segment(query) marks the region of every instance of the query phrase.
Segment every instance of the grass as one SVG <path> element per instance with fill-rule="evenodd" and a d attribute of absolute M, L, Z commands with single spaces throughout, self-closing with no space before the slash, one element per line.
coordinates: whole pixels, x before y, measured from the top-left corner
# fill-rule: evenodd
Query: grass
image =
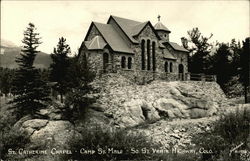
<path fill-rule="evenodd" d="M 213 153 L 211 154 L 203 154 L 202 156 L 203 160 L 217 161 L 218 159 L 222 158 L 223 160 L 232 161 L 246 161 L 239 156 L 241 155 L 229 155 L 231 150 L 235 147 L 241 144 L 242 144 L 241 148 L 250 151 L 250 110 L 246 107 L 243 109 L 237 109 L 236 111 L 228 113 L 221 115 L 219 121 L 215 122 L 214 127 L 212 131 L 207 133 L 202 133 L 198 135 L 193 138 L 193 142 L 197 145 L 197 148 L 200 148 L 211 149 Z"/>
<path fill-rule="evenodd" d="M 14 127 L 14 124 L 18 121 L 15 116 L 13 111 L 12 110 L 8 110 L 9 105 L 5 104 L 8 101 L 3 98 L 0 98 L 5 100 L 3 102 L 1 99 L 0 118 L 0 159 L 8 159 L 8 149 L 24 148 L 29 142 L 29 138 L 25 132 L 22 132 L 18 129 Z"/>

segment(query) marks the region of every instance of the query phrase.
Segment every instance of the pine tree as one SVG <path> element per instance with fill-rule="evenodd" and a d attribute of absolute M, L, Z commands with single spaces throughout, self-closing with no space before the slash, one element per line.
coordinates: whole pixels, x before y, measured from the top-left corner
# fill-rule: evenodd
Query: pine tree
<path fill-rule="evenodd" d="M 214 71 L 217 76 L 217 81 L 224 91 L 226 90 L 225 84 L 229 82 L 229 81 L 233 75 L 232 74 L 233 70 L 232 61 L 232 56 L 230 52 L 230 47 L 226 44 L 223 43 L 219 45 L 219 47 L 216 52 L 214 56 L 217 59 L 214 59 L 214 66 L 213 64 Z"/>
<path fill-rule="evenodd" d="M 0 73 L 0 88 L 1 92 L 5 95 L 5 97 L 10 93 L 12 81 L 12 73 L 11 69 L 5 68 L 4 70 L 3 67 L 0 71 L 1 75 Z"/>
<path fill-rule="evenodd" d="M 213 36 L 211 33 L 210 37 L 206 37 L 202 36 L 202 35 L 198 28 L 193 28 L 192 30 L 188 31 L 189 40 L 188 38 L 182 37 L 182 42 L 184 47 L 190 51 L 189 62 L 189 71 L 192 73 L 207 73 L 209 66 L 209 55 L 212 45 L 207 41 Z M 193 44 L 193 46 L 188 46 L 187 40 Z"/>
<path fill-rule="evenodd" d="M 86 53 L 79 53 L 79 54 L 72 58 L 71 59 L 70 67 L 68 72 L 69 80 L 69 87 L 72 89 L 67 93 L 66 98 L 66 102 L 65 100 L 66 107 L 68 107 L 72 106 L 74 108 L 68 108 L 65 112 L 66 117 L 70 119 L 71 121 L 78 117 L 79 116 L 84 118 L 83 114 L 84 112 L 91 103 L 95 102 L 96 98 L 95 97 L 91 97 L 87 94 L 94 93 L 98 90 L 94 88 L 91 84 L 91 83 L 95 78 L 96 74 L 92 69 L 92 64 L 88 59 Z"/>
<path fill-rule="evenodd" d="M 29 23 L 27 28 L 24 32 L 24 37 L 22 41 L 24 45 L 19 57 L 16 58 L 16 62 L 18 63 L 19 67 L 15 74 L 13 82 L 13 86 L 12 93 L 17 96 L 10 103 L 14 103 L 14 107 L 16 110 L 17 118 L 20 118 L 24 116 L 29 114 L 33 116 L 38 113 L 38 111 L 46 106 L 46 102 L 50 100 L 48 96 L 48 88 L 46 87 L 46 83 L 42 81 L 39 74 L 37 69 L 33 65 L 36 56 L 39 51 L 37 51 L 37 47 L 41 44 L 40 40 L 39 33 L 36 33 L 36 29 L 34 24 Z"/>
<path fill-rule="evenodd" d="M 249 37 L 244 40 L 246 41 L 243 41 L 243 50 L 240 56 L 241 68 L 241 74 L 240 72 L 241 77 L 241 81 L 244 87 L 245 99 L 245 103 L 246 103 L 250 102 L 250 100 L 248 100 L 248 97 L 247 88 L 250 87 L 250 37 Z"/>
<path fill-rule="evenodd" d="M 60 94 L 61 98 L 61 102 L 63 102 L 63 96 L 66 92 L 68 88 L 67 82 L 67 72 L 69 65 L 69 60 L 68 55 L 70 52 L 70 48 L 68 44 L 66 44 L 66 39 L 62 37 L 58 39 L 60 40 L 59 41 L 57 45 L 57 48 L 54 48 L 54 50 L 53 54 L 51 54 L 52 61 L 53 61 L 50 67 L 50 77 L 51 81 L 56 82 L 57 82 L 56 89 Z"/>

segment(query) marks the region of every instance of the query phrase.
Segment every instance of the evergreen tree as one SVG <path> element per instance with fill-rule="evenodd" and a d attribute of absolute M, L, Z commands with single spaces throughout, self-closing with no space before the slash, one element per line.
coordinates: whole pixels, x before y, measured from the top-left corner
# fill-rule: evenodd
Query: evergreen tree
<path fill-rule="evenodd" d="M 240 53 L 242 52 L 242 48 L 239 40 L 237 43 L 235 39 L 232 39 L 229 48 L 230 46 L 230 52 L 231 50 L 230 54 L 231 52 L 232 61 L 231 66 L 232 64 L 232 75 L 234 75 L 234 76 L 239 74 L 240 62 Z"/>
<path fill-rule="evenodd" d="M 211 48 L 213 46 L 207 41 L 212 37 L 212 33 L 210 36 L 211 37 L 206 37 L 202 36 L 202 35 L 198 28 L 193 28 L 192 30 L 188 31 L 188 33 L 189 39 L 188 39 L 184 37 L 182 39 L 183 46 L 190 51 L 190 55 L 188 60 L 189 66 L 189 71 L 192 73 L 205 73 L 208 71 L 209 65 L 209 60 Z M 188 45 L 187 40 L 193 45 L 189 46 Z"/>
<path fill-rule="evenodd" d="M 240 79 L 244 87 L 245 99 L 245 103 L 250 102 L 250 100 L 247 99 L 247 89 L 250 85 L 250 37 L 249 37 L 244 40 L 246 41 L 243 41 L 243 50 L 240 56 L 241 67 L 241 71 L 240 76 L 241 74 L 241 79 Z"/>
<path fill-rule="evenodd" d="M 78 117 L 79 116 L 83 117 L 82 115 L 88 106 L 90 104 L 94 102 L 95 102 L 96 98 L 92 97 L 88 97 L 90 93 L 93 93 L 97 90 L 92 87 L 90 83 L 93 81 L 96 75 L 94 71 L 91 68 L 91 64 L 88 59 L 85 53 L 81 53 L 83 54 L 79 54 L 71 59 L 70 64 L 70 70 L 68 71 L 68 75 L 71 79 L 69 81 L 69 85 L 71 89 L 67 94 L 66 97 L 66 106 L 68 107 L 72 106 L 72 108 L 68 108 L 68 109 L 65 113 L 66 117 L 70 119 L 71 121 Z"/>
<path fill-rule="evenodd" d="M 12 93 L 17 96 L 10 103 L 14 103 L 14 107 L 16 110 L 17 118 L 20 118 L 24 116 L 29 114 L 32 116 L 39 113 L 38 112 L 40 109 L 46 107 L 46 102 L 50 100 L 48 96 L 48 88 L 46 87 L 46 83 L 42 81 L 39 74 L 37 69 L 33 65 L 36 56 L 39 51 L 37 51 L 37 47 L 41 44 L 39 35 L 36 31 L 35 24 L 29 23 L 27 28 L 24 32 L 24 37 L 22 41 L 24 45 L 19 57 L 16 58 L 16 62 L 18 63 L 19 67 L 15 74 L 13 82 L 13 86 Z"/>
<path fill-rule="evenodd" d="M 61 102 L 63 102 L 63 96 L 66 92 L 68 89 L 67 72 L 69 65 L 69 60 L 68 55 L 70 52 L 70 48 L 68 44 L 66 44 L 66 39 L 62 37 L 58 39 L 60 40 L 59 41 L 57 45 L 57 48 L 54 48 L 54 50 L 53 54 L 51 54 L 52 61 L 53 61 L 50 67 L 50 80 L 54 82 L 57 82 L 55 89 L 60 93 L 61 98 Z"/>
<path fill-rule="evenodd" d="M 5 68 L 4 70 L 3 67 L 0 71 L 1 75 L 0 73 L 0 89 L 2 93 L 6 96 L 10 93 L 12 82 L 13 77 L 11 69 Z"/>
<path fill-rule="evenodd" d="M 223 43 L 221 44 L 220 44 L 218 49 L 217 50 L 217 51 L 213 57 L 215 58 L 213 63 L 215 64 L 213 66 L 214 70 L 214 74 L 218 75 L 217 76 L 217 81 L 225 92 L 226 89 L 225 84 L 231 79 L 232 75 L 232 68 L 233 70 L 232 63 L 233 59 L 232 58 L 232 54 L 230 51 L 230 47 L 227 45 Z"/>

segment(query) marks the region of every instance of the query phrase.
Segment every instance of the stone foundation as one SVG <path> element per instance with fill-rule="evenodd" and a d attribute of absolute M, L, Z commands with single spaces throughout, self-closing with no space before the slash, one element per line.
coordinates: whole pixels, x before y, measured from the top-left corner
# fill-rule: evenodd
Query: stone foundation
<path fill-rule="evenodd" d="M 137 71 L 139 70 L 118 70 L 117 73 L 134 82 L 138 84 L 143 84 L 148 83 L 154 80 L 162 80 L 171 81 L 184 80 L 188 80 L 188 73 L 184 74 L 183 74 L 182 78 L 181 75 L 174 73 L 170 73 L 160 72 L 162 73 L 156 72 L 143 70 Z"/>

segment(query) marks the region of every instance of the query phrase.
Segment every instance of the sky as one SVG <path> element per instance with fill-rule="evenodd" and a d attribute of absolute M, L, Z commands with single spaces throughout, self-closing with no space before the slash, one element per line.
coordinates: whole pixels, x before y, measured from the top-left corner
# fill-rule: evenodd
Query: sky
<path fill-rule="evenodd" d="M 37 1 L 11 1 L 3 0 L 1 3 L 1 39 L 9 40 L 19 46 L 22 45 L 21 41 L 23 38 L 23 32 L 31 21 L 37 28 L 37 32 L 39 32 L 43 43 L 39 46 L 38 50 L 45 52 L 50 54 L 56 46 L 60 37 L 65 37 L 71 48 L 72 53 L 76 53 L 82 42 L 92 21 L 106 23 L 110 15 L 113 15 L 142 22 L 149 21 L 154 25 L 157 23 L 157 16 L 161 15 L 161 22 L 171 30 L 170 41 L 181 44 L 181 37 L 187 37 L 187 31 L 197 26 L 203 35 L 208 37 L 213 32 L 213 36 L 210 42 L 214 42 L 217 40 L 220 42 L 230 42 L 232 38 L 241 41 L 250 36 L 250 12 L 249 8 L 250 2 L 249 0 L 232 1 L 228 0 L 221 1 L 217 0 L 209 0 L 203 1 L 199 0 L 191 1 L 148 1 L 97 1 Z"/>

